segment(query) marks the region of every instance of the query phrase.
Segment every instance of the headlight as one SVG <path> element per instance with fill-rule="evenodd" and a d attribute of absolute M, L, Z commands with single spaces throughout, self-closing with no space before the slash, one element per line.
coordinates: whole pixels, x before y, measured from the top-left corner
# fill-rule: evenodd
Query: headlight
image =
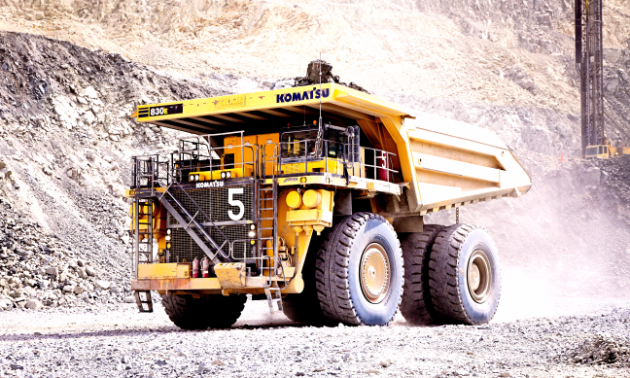
<path fill-rule="evenodd" d="M 171 229 L 167 229 L 166 231 L 167 235 L 170 235 L 171 233 Z"/>
<path fill-rule="evenodd" d="M 167 243 L 166 246 L 167 249 L 170 249 L 171 247 L 171 243 Z"/>
<path fill-rule="evenodd" d="M 250 228 L 252 229 L 250 230 L 255 230 L 256 227 L 255 224 L 251 224 Z"/>
<path fill-rule="evenodd" d="M 226 174 L 227 178 L 231 178 L 231 172 L 227 172 Z"/>
<path fill-rule="evenodd" d="M 313 208 L 318 206 L 321 202 L 322 198 L 321 199 L 321 194 L 317 191 L 312 189 L 308 189 L 304 194 L 302 198 L 303 204 L 308 208 Z"/>
<path fill-rule="evenodd" d="M 221 178 L 224 179 L 226 178 L 226 172 L 221 172 Z"/>
<path fill-rule="evenodd" d="M 200 175 L 198 174 L 196 175 L 195 176 L 195 181 L 199 181 L 200 179 Z"/>
<path fill-rule="evenodd" d="M 290 192 L 289 193 L 286 198 L 286 202 L 289 207 L 289 208 L 294 209 L 294 210 L 299 208 L 302 204 L 302 197 L 298 191 L 294 190 Z"/>
<path fill-rule="evenodd" d="M 171 240 L 171 236 L 169 235 L 168 234 L 165 238 L 166 241 L 170 241 Z"/>
<path fill-rule="evenodd" d="M 250 238 L 254 238 L 256 235 L 255 230 L 254 232 L 253 230 L 249 232 L 248 235 Z"/>

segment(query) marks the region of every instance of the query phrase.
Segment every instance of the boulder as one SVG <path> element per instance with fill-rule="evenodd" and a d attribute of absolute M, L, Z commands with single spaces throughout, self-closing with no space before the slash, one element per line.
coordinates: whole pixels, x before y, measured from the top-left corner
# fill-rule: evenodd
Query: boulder
<path fill-rule="evenodd" d="M 86 149 L 85 151 L 85 155 L 88 160 L 93 161 L 94 161 L 96 156 L 94 151 L 90 149 Z"/>
<path fill-rule="evenodd" d="M 99 288 L 103 290 L 107 290 L 110 288 L 111 284 L 110 282 L 101 280 L 98 280 L 96 283 Z"/>
<path fill-rule="evenodd" d="M 20 288 L 13 290 L 9 292 L 9 296 L 15 299 L 22 297 L 24 293 L 24 290 Z"/>
<path fill-rule="evenodd" d="M 6 310 L 12 306 L 12 302 L 9 300 L 4 298 L 0 298 L 0 310 Z"/>
<path fill-rule="evenodd" d="M 28 309 L 36 310 L 42 307 L 42 303 L 39 301 L 34 299 L 30 299 L 26 301 L 25 307 Z"/>
<path fill-rule="evenodd" d="M 88 265 L 85 269 L 86 272 L 88 276 L 95 276 L 96 274 L 96 273 L 93 267 L 89 266 Z"/>
<path fill-rule="evenodd" d="M 84 92 L 83 93 L 84 97 L 86 97 L 92 99 L 97 99 L 99 96 L 97 92 L 92 86 L 85 88 Z"/>

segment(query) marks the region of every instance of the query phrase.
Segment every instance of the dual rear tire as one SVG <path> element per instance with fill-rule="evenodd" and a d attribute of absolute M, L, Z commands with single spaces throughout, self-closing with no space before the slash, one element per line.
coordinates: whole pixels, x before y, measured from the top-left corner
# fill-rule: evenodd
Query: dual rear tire
<path fill-rule="evenodd" d="M 465 224 L 457 224 L 450 226 L 427 225 L 422 233 L 406 234 L 402 242 L 405 258 L 405 290 L 401 307 L 401 312 L 407 321 L 416 325 L 441 324 L 486 324 L 494 317 L 499 303 L 502 279 L 497 249 L 488 232 L 476 226 Z"/>
<path fill-rule="evenodd" d="M 428 285 L 432 305 L 435 313 L 442 322 L 460 324 L 486 324 L 494 317 L 499 304 L 502 278 L 497 248 L 487 231 L 479 227 L 466 224 L 459 224 L 444 228 L 438 233 L 429 255 L 429 280 Z"/>

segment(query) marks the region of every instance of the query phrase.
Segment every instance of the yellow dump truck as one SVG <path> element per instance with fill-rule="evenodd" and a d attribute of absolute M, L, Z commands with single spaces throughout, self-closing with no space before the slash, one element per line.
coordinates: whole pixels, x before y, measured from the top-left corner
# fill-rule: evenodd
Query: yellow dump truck
<path fill-rule="evenodd" d="M 131 283 L 140 311 L 152 311 L 151 291 L 159 293 L 168 316 L 178 326 L 185 329 L 228 327 L 237 321 L 246 303 L 246 293 L 254 300 L 266 300 L 272 311 L 283 311 L 291 320 L 313 324 L 385 325 L 400 311 L 411 324 L 448 323 L 479 324 L 489 322 L 497 309 L 501 286 L 498 252 L 487 230 L 464 222 L 446 226 L 423 224 L 426 214 L 505 197 L 519 197 L 531 188 L 531 179 L 503 142 L 492 132 L 466 124 L 421 122 L 404 108 L 371 95 L 332 83 L 260 92 L 138 106 L 133 116 L 139 122 L 187 132 L 191 136 L 178 141 L 178 150 L 167 156 L 138 156 L 133 159 L 132 186 L 128 192 L 134 248 L 134 276 Z"/>

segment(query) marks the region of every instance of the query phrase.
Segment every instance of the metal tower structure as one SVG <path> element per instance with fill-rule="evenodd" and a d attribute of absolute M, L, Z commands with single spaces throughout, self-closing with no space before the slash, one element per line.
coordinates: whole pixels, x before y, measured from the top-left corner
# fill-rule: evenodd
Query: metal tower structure
<path fill-rule="evenodd" d="M 581 106 L 582 154 L 588 145 L 599 145 L 604 144 L 605 135 L 604 122 L 603 87 L 603 41 L 602 0 L 575 0 L 576 64 L 581 77 Z"/>

